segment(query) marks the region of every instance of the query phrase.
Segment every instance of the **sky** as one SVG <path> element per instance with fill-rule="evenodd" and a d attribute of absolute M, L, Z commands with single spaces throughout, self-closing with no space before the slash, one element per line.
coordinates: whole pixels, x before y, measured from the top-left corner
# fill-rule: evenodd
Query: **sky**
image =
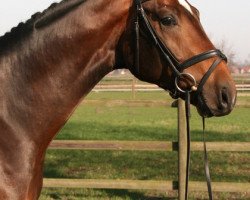
<path fill-rule="evenodd" d="M 227 46 L 231 48 L 236 55 L 236 60 L 243 63 L 246 60 L 250 60 L 250 1 L 248 0 L 189 0 L 190 3 L 199 9 L 201 16 L 201 20 L 204 28 L 211 39 L 214 43 L 219 43 L 223 40 L 227 42 Z M 34 12 L 42 11 L 48 7 L 51 3 L 61 1 L 55 0 L 0 0 L 0 35 L 2 35 L 20 22 L 28 20 Z"/>

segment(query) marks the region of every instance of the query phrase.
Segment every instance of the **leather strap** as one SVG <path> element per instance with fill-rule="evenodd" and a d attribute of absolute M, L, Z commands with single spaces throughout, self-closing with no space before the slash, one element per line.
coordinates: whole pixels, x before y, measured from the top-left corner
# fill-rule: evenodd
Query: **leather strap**
<path fill-rule="evenodd" d="M 188 90 L 185 94 L 185 103 L 186 121 L 187 139 L 187 147 L 186 170 L 185 190 L 185 200 L 188 200 L 189 180 L 190 168 L 190 163 L 191 147 L 191 143 L 190 126 L 190 116 L 191 118 L 190 109 L 190 93 Z"/>
<path fill-rule="evenodd" d="M 219 57 L 224 60 L 227 60 L 226 56 L 219 50 L 217 49 L 213 50 L 211 50 L 195 56 L 187 60 L 181 64 L 182 69 L 185 69 L 196 64 L 216 56 Z"/>
<path fill-rule="evenodd" d="M 154 44 L 160 51 L 165 59 L 167 60 L 171 67 L 175 75 L 178 76 L 180 75 L 179 67 L 179 63 L 178 61 L 168 48 L 167 48 L 157 35 L 148 20 L 144 10 L 142 7 L 140 0 L 138 1 L 139 0 L 135 1 L 139 4 L 135 5 L 137 6 L 137 13 L 140 18 L 144 24 L 145 27 L 151 39 Z"/>
<path fill-rule="evenodd" d="M 203 139 L 204 155 L 204 166 L 206 178 L 208 192 L 209 198 L 209 200 L 213 200 L 212 185 L 210 173 L 209 167 L 208 156 L 206 143 L 205 134 L 205 119 L 203 116 L 202 120 L 203 118 Z"/>
<path fill-rule="evenodd" d="M 139 74 L 140 70 L 139 64 L 140 60 L 139 62 L 140 56 L 140 42 L 139 40 L 140 28 L 138 16 L 139 5 L 138 4 L 136 5 L 136 9 L 137 15 L 136 13 L 135 28 L 135 35 L 136 35 L 135 39 L 135 43 L 136 47 L 135 46 L 136 52 L 135 58 L 134 61 L 135 59 L 134 63 L 135 61 L 134 65 L 136 69 L 136 73 Z"/>
<path fill-rule="evenodd" d="M 214 62 L 209 69 L 205 74 L 201 80 L 198 86 L 196 93 L 196 95 L 200 95 L 200 93 L 201 93 L 204 86 L 204 85 L 212 73 L 215 69 L 220 63 L 222 60 L 222 58 L 218 58 L 218 59 L 214 61 Z"/>
<path fill-rule="evenodd" d="M 189 181 L 190 171 L 190 166 L 191 148 L 191 143 L 190 124 L 190 119 L 191 115 L 190 110 L 190 92 L 187 91 L 186 94 L 185 103 L 186 121 L 187 139 L 187 156 L 186 161 L 187 159 L 186 167 L 186 171 L 185 190 L 185 200 L 188 200 Z M 209 166 L 207 149 L 205 135 L 205 119 L 203 116 L 202 120 L 203 126 L 203 139 L 204 157 L 204 167 L 207 185 L 208 194 L 209 196 L 209 200 L 213 200 L 212 185 Z"/>

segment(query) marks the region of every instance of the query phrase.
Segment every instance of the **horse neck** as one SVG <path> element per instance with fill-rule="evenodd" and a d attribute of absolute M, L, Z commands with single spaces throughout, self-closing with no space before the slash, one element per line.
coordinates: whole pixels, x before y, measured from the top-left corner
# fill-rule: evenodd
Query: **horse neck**
<path fill-rule="evenodd" d="M 109 0 L 98 0 L 96 1 L 88 1 L 73 11 L 67 14 L 67 16 L 47 26 L 41 28 L 37 30 L 17 48 L 18 52 L 10 54 L 8 57 L 12 59 L 12 64 L 8 67 L 12 68 L 8 76 L 8 82 L 12 84 L 13 90 L 7 92 L 6 101 L 11 110 L 8 114 L 8 118 L 12 121 L 7 123 L 15 129 L 16 126 L 24 134 L 40 143 L 42 138 L 45 147 L 66 121 L 76 106 L 85 95 L 108 73 L 112 70 L 116 60 L 116 46 L 122 33 L 125 28 L 129 8 L 131 7 L 131 0 L 121 0 L 117 1 Z"/>

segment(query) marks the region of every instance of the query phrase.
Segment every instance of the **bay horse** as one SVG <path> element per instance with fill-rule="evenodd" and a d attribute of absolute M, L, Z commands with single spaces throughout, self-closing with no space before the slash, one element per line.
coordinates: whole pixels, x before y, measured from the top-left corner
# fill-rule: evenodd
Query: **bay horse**
<path fill-rule="evenodd" d="M 190 91 L 191 103 L 196 106 L 200 114 L 207 117 L 222 116 L 230 113 L 234 107 L 236 95 L 235 85 L 228 69 L 225 56 L 215 48 L 206 35 L 200 23 L 199 16 L 199 11 L 185 0 L 64 0 L 60 3 L 54 4 L 43 12 L 33 15 L 31 19 L 15 28 L 0 38 L 0 100 L 1 104 L 0 119 L 0 200 L 31 200 L 38 199 L 42 188 L 42 180 L 43 166 L 46 149 L 51 141 L 67 120 L 79 103 L 104 76 L 113 70 L 121 68 L 127 68 L 138 78 L 144 81 L 155 84 L 169 92 L 172 96 L 184 98 L 185 96 L 182 91 Z"/>

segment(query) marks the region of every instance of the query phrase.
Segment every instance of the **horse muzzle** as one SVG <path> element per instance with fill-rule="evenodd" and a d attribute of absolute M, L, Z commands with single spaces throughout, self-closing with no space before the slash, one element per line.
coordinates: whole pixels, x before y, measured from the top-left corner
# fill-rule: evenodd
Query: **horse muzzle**
<path fill-rule="evenodd" d="M 197 96 L 197 104 L 196 106 L 198 111 L 201 116 L 208 117 L 214 117 L 212 116 L 218 117 L 228 115 L 233 109 L 235 105 L 236 101 L 236 93 L 237 95 L 236 89 L 234 84 L 224 84 L 220 86 L 216 90 L 212 90 L 208 88 L 204 88 L 204 89 L 201 94 Z"/>

